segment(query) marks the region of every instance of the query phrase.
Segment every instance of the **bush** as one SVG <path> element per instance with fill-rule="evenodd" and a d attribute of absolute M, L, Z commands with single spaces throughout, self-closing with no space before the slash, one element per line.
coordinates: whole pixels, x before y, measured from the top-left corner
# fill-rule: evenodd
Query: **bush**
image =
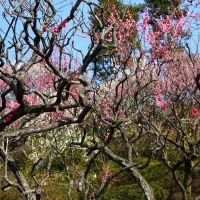
<path fill-rule="evenodd" d="M 123 183 L 121 186 L 116 187 L 112 186 L 112 187 L 108 189 L 104 197 L 105 200 L 121 200 L 125 199 L 138 200 L 143 200 L 145 199 L 144 195 L 142 191 L 137 185 L 138 184 L 125 185 L 124 187 Z"/>

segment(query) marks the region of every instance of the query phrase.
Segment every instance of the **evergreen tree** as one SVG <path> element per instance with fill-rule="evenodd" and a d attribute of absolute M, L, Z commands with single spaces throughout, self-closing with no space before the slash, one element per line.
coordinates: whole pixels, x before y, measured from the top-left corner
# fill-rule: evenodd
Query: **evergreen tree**
<path fill-rule="evenodd" d="M 186 14 L 186 10 L 182 7 L 181 6 L 181 0 L 145 0 L 146 4 L 148 8 L 149 13 L 151 17 L 151 19 L 149 22 L 156 31 L 156 24 L 158 19 L 164 18 L 168 16 L 173 15 L 174 19 L 175 20 L 179 19 L 181 16 Z"/>
<path fill-rule="evenodd" d="M 136 21 L 140 20 L 139 19 L 139 15 L 142 10 L 144 5 L 140 4 L 136 5 L 136 4 L 132 5 L 128 5 L 123 3 L 123 1 L 119 0 L 108 0 L 110 1 L 104 0 L 98 0 L 98 5 L 102 8 L 101 10 L 101 14 L 98 15 L 98 16 L 104 27 L 109 26 L 107 20 L 105 16 L 110 16 L 113 12 L 112 8 L 115 7 L 118 12 L 119 16 L 119 20 L 125 20 L 127 12 L 131 14 L 132 18 Z M 123 59 L 121 59 L 120 55 L 116 54 L 116 51 L 112 49 L 112 46 L 111 48 L 102 50 L 102 56 L 98 55 L 94 61 L 94 67 L 98 68 L 98 73 L 97 75 L 100 82 L 112 77 L 110 76 L 114 74 L 113 62 L 112 59 L 114 56 L 118 61 Z M 134 31 L 129 38 L 130 41 L 133 41 L 133 44 L 131 48 L 127 49 L 127 54 L 128 54 L 139 46 L 140 46 L 140 42 L 137 39 L 137 30 L 134 30 Z M 101 28 L 99 22 L 93 16 L 91 19 L 91 30 L 92 30 L 96 33 L 101 32 Z M 100 12 L 99 8 L 95 9 L 96 14 Z"/>

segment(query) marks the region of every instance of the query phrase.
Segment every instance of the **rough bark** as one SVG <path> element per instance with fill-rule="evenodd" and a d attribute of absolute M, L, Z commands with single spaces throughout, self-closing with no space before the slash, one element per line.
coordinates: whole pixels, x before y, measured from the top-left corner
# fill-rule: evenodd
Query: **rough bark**
<path fill-rule="evenodd" d="M 143 176 L 140 173 L 137 169 L 136 167 L 132 167 L 131 168 L 132 164 L 127 162 L 122 158 L 114 154 L 111 150 L 106 147 L 99 144 L 97 144 L 97 148 L 105 155 L 114 162 L 120 165 L 121 167 L 126 168 L 129 173 L 135 180 L 138 184 L 141 189 L 143 190 L 145 197 L 146 200 L 154 200 L 154 196 L 152 188 L 150 186 Z"/>
<path fill-rule="evenodd" d="M 187 199 L 188 200 L 192 200 L 192 190 L 191 186 L 192 178 L 192 164 L 191 160 L 187 159 L 184 164 L 184 184 L 183 182 L 186 191 Z"/>
<path fill-rule="evenodd" d="M 17 189 L 22 193 L 27 200 L 38 200 L 36 197 L 35 193 L 30 187 L 25 177 L 21 171 L 20 170 L 14 159 L 9 155 L 6 155 L 3 149 L 1 147 L 0 149 L 0 156 L 5 160 L 7 160 L 7 164 L 10 169 L 13 173 L 17 181 L 18 185 Z"/>

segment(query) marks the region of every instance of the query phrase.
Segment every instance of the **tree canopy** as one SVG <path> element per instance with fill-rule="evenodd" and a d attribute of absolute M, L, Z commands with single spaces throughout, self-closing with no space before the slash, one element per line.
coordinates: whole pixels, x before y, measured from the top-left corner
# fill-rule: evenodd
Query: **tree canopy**
<path fill-rule="evenodd" d="M 199 192 L 193 185 L 199 171 L 200 139 L 200 61 L 197 37 L 185 37 L 187 33 L 195 33 L 199 28 L 199 1 L 148 1 L 143 5 L 127 5 L 121 1 L 116 0 L 104 1 L 92 1 L 82 0 L 57 2 L 46 0 L 27 0 L 23 1 L 0 1 L 3 28 L 0 29 L 0 170 L 2 176 L 1 191 L 8 196 L 7 190 L 18 192 L 22 198 L 29 200 L 51 199 L 48 193 L 51 188 L 52 183 L 57 184 L 63 191 L 55 189 L 55 198 L 70 199 L 96 200 L 105 199 L 145 199 L 150 200 L 172 198 L 172 193 L 177 193 L 183 200 L 191 200 L 198 197 Z M 190 43 L 190 38 L 195 39 L 195 45 Z M 166 181 L 161 181 L 159 177 L 164 177 Z"/>

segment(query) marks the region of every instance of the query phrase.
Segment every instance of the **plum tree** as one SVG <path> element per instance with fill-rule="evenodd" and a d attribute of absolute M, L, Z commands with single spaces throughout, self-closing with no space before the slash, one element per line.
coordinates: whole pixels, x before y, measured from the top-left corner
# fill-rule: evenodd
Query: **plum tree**
<path fill-rule="evenodd" d="M 69 145 L 75 145 L 88 150 L 87 156 L 96 151 L 121 167 L 123 171 L 127 171 L 138 184 L 145 194 L 145 198 L 150 200 L 154 199 L 153 190 L 138 169 L 146 167 L 155 151 L 161 151 L 166 162 L 167 142 L 180 149 L 179 153 L 183 163 L 190 162 L 190 167 L 199 145 L 199 138 L 195 136 L 192 142 L 186 137 L 193 131 L 198 136 L 199 128 L 198 124 L 199 106 L 199 56 L 192 53 L 186 44 L 187 56 L 180 56 L 177 50 L 181 50 L 180 55 L 184 50 L 182 40 L 184 35 L 199 18 L 189 8 L 188 12 L 177 19 L 175 11 L 156 20 L 156 30 L 148 24 L 152 17 L 147 8 L 138 21 L 138 15 L 133 16 L 129 6 L 121 9 L 110 1 L 109 12 L 102 5 L 91 1 L 79 0 L 66 6 L 62 1 L 63 9 L 69 8 L 60 16 L 58 5 L 54 2 L 47 0 L 28 1 L 1 1 L 4 30 L 1 30 L 0 45 L 0 83 L 1 89 L 0 122 L 0 155 L 5 164 L 4 183 L 2 190 L 12 186 L 16 188 L 29 200 L 41 199 L 41 189 L 43 181 L 38 184 L 33 172 L 32 177 L 37 185 L 32 186 L 26 178 L 9 152 L 24 144 L 33 135 L 48 135 L 54 130 L 61 130 L 72 125 L 79 127 L 80 141 L 74 141 Z M 139 143 L 147 138 L 151 141 L 149 151 L 149 159 L 147 163 L 133 163 L 133 157 L 141 154 Z M 101 199 L 109 183 L 120 171 L 115 172 L 113 177 L 106 168 L 100 189 L 91 194 L 93 198 Z M 103 66 L 98 67 L 97 63 L 102 58 L 109 58 L 109 64 L 112 70 L 107 76 L 104 82 L 100 81 L 98 76 Z M 177 181 L 182 189 L 185 199 L 191 194 L 186 190 L 191 178 L 186 172 L 185 180 L 183 184 Z M 115 141 L 120 141 L 127 148 L 126 155 L 120 155 L 115 148 Z M 98 30 L 88 21 L 88 13 L 82 10 L 87 7 Z M 10 181 L 8 174 L 8 166 L 14 175 L 16 181 Z M 168 129 L 173 129 L 174 136 L 169 138 Z M 34 170 L 41 161 L 37 161 L 33 167 Z M 180 43 L 183 49 L 177 49 Z M 187 61 L 180 63 L 181 58 Z M 85 175 L 85 183 L 88 187 L 87 180 Z M 86 195 L 85 199 L 92 197 Z M 187 105 L 192 105 L 191 110 Z M 191 121 L 188 116 L 192 116 Z M 181 157 L 183 153 L 186 157 Z"/>

